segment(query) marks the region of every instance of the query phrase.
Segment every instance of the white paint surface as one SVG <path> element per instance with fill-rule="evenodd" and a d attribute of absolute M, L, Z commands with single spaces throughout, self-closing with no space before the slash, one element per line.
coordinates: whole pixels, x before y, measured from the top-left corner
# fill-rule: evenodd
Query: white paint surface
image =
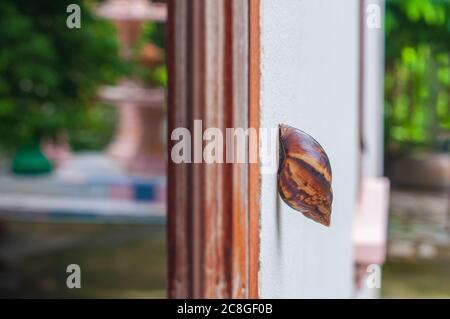
<path fill-rule="evenodd" d="M 329 156 L 332 168 L 334 197 L 331 227 L 327 228 L 306 218 L 283 203 L 277 218 L 277 202 L 276 175 L 263 175 L 261 183 L 261 249 L 260 294 L 262 298 L 347 298 L 353 295 L 352 223 L 356 198 L 357 127 L 358 6 L 356 0 L 335 1 L 325 0 L 262 0 L 261 9 L 261 77 L 261 127 L 275 127 L 280 123 L 288 124 L 303 130 L 317 139 Z"/>
<path fill-rule="evenodd" d="M 363 159 L 363 175 L 367 177 L 380 177 L 383 173 L 383 125 L 384 98 L 383 94 L 384 88 L 384 32 L 382 27 L 380 28 L 365 28 L 364 59 L 364 104 L 363 135 L 365 148 Z M 384 0 L 365 0 L 365 8 L 371 5 L 375 5 L 380 8 L 381 22 L 381 27 L 383 23 Z"/>
<path fill-rule="evenodd" d="M 384 18 L 384 0 L 364 0 L 366 20 L 370 14 L 370 8 L 374 5 L 380 9 L 380 28 L 370 28 L 368 24 L 364 30 L 364 70 L 363 131 L 364 149 L 362 161 L 362 188 L 358 211 L 356 215 L 354 226 L 354 234 L 355 260 L 359 263 L 365 264 L 376 263 L 380 265 L 384 264 L 386 245 L 386 231 L 388 214 L 389 184 L 388 180 L 381 178 L 383 171 L 383 121 L 384 99 L 383 95 L 384 65 L 384 32 L 382 27 Z M 367 287 L 367 285 L 361 284 L 360 289 L 355 292 L 355 298 L 379 298 L 380 289 Z"/>

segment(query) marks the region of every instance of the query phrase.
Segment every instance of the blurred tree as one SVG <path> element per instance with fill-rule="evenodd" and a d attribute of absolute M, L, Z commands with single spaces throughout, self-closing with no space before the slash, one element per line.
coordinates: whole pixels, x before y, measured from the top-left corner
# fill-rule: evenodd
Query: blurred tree
<path fill-rule="evenodd" d="M 114 119 L 114 110 L 96 102 L 95 97 L 99 85 L 113 82 L 127 70 L 125 64 L 119 59 L 114 27 L 109 23 L 93 16 L 91 8 L 94 3 L 90 1 L 66 0 L 42 0 L 38 1 L 26 0 L 1 0 L 0 5 L 0 102 L 0 148 L 11 151 L 24 144 L 39 140 L 44 136 L 54 136 L 62 130 L 68 132 L 72 145 L 76 148 L 95 148 L 105 144 L 110 135 Z M 81 29 L 69 29 L 66 25 L 67 16 L 66 7 L 72 3 L 80 4 L 81 10 Z"/>
<path fill-rule="evenodd" d="M 138 56 L 146 44 L 150 43 L 154 45 L 164 53 L 165 47 L 165 34 L 166 36 L 165 24 L 156 22 L 149 21 L 144 24 L 139 38 L 135 44 L 134 51 L 135 56 Z M 164 63 L 149 67 L 144 67 L 135 59 L 131 65 L 132 69 L 132 73 L 136 75 L 146 83 L 154 87 L 167 87 L 167 73 L 166 64 Z M 163 57 L 163 62 L 166 57 Z"/>
<path fill-rule="evenodd" d="M 450 134 L 450 0 L 387 0 L 385 25 L 386 41 L 385 109 L 385 135 L 387 152 L 410 150 L 419 148 L 431 150 L 442 150 L 448 147 L 448 141 Z"/>
<path fill-rule="evenodd" d="M 157 45 L 160 49 L 164 50 L 166 45 L 165 40 L 166 32 L 165 28 L 165 24 L 159 23 L 148 23 L 143 30 L 143 36 L 145 40 Z M 150 75 L 150 80 L 153 85 L 157 86 L 166 87 L 167 85 L 167 72 L 166 65 L 165 63 L 153 69 Z"/>

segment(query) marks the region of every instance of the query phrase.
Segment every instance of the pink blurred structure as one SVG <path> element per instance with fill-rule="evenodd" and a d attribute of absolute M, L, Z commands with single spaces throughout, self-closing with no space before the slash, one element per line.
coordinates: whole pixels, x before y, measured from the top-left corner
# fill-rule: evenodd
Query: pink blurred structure
<path fill-rule="evenodd" d="M 163 150 L 163 142 L 162 126 L 164 118 L 165 91 L 161 88 L 148 88 L 136 78 L 123 79 L 118 86 L 110 86 L 102 88 L 99 93 L 99 97 L 118 106 L 118 123 L 115 135 L 106 152 L 115 159 L 121 166 L 134 173 L 157 175 L 163 173 L 165 169 Z M 165 4 L 157 4 L 144 0 L 108 0 L 100 5 L 96 10 L 99 15 L 113 21 L 117 28 L 119 40 L 121 45 L 121 55 L 126 59 L 132 59 L 132 48 L 139 36 L 141 28 L 144 22 L 149 21 L 164 22 L 167 15 Z M 156 61 L 146 61 L 148 65 L 157 62 L 161 62 L 161 54 L 157 48 L 148 44 L 145 51 L 152 51 L 149 58 Z"/>

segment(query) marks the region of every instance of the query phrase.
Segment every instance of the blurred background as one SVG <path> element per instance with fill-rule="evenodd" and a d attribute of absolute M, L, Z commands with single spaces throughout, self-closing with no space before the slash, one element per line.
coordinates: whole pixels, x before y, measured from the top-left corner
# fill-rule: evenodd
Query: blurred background
<path fill-rule="evenodd" d="M 79 1 L 71 0 L 51 1 L 8 0 L 0 2 L 0 297 L 78 297 L 151 298 L 165 296 L 165 158 L 164 154 L 165 126 L 165 90 L 167 79 L 164 50 L 166 6 L 163 2 L 136 0 Z M 82 270 L 82 289 L 66 289 L 66 266 L 72 263 L 78 264 Z M 73 3 L 80 5 L 80 28 L 67 28 L 66 23 L 73 12 L 66 12 L 67 6 Z"/>
<path fill-rule="evenodd" d="M 384 172 L 391 182 L 390 204 L 388 234 L 387 261 L 383 270 L 383 297 L 450 297 L 450 19 L 450 2 L 445 0 L 387 0 L 386 4 L 385 21 L 385 61 L 384 94 L 385 108 L 384 137 L 385 155 Z"/>
<path fill-rule="evenodd" d="M 165 138 L 165 91 L 167 80 L 165 61 L 165 24 L 167 13 L 165 1 L 129 0 L 80 1 L 70 0 L 2 0 L 0 8 L 0 297 L 165 298 Z M 384 173 L 391 181 L 387 258 L 383 271 L 382 297 L 450 297 L 450 0 L 387 0 L 385 4 L 384 149 Z M 83 289 L 66 289 L 66 266 L 73 263 L 81 265 Z M 81 28 L 68 29 L 66 7 L 72 3 L 80 4 L 81 11 Z"/>

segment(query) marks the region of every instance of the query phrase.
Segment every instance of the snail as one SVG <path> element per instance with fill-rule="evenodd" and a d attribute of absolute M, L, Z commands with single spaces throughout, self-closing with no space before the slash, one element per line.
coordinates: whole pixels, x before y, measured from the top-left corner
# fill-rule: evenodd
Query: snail
<path fill-rule="evenodd" d="M 330 226 L 331 214 L 331 206 L 333 197 L 331 184 L 332 174 L 329 160 L 327 155 L 322 147 L 314 138 L 302 131 L 290 126 L 279 124 L 279 166 L 277 176 L 278 191 L 284 202 L 292 208 L 300 212 L 306 217 L 326 226 Z"/>

